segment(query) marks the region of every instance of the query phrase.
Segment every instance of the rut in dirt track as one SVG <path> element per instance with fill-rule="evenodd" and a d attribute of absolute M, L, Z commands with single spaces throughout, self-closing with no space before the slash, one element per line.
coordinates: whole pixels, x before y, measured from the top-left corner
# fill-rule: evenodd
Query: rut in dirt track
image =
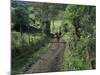
<path fill-rule="evenodd" d="M 65 48 L 65 43 L 63 39 L 60 39 L 60 40 L 58 43 L 55 38 L 52 43 L 50 45 L 47 52 L 42 56 L 41 57 L 36 63 L 31 66 L 29 70 L 25 72 L 26 74 L 35 73 L 49 72 L 53 72 L 58 71 L 60 70 L 59 65 L 62 63 L 63 59 L 64 52 Z"/>

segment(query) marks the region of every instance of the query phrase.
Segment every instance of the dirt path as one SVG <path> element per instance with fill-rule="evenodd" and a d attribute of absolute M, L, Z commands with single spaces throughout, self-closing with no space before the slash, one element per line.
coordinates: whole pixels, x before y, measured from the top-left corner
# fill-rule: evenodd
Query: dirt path
<path fill-rule="evenodd" d="M 51 43 L 51 45 L 49 47 L 47 52 L 42 56 L 41 57 L 36 63 L 31 66 L 29 70 L 24 73 L 30 74 L 31 73 L 36 73 L 49 72 L 59 71 L 59 67 L 60 63 L 62 63 L 65 46 L 65 44 L 63 39 L 60 39 L 59 44 L 56 40 L 55 38 Z"/>

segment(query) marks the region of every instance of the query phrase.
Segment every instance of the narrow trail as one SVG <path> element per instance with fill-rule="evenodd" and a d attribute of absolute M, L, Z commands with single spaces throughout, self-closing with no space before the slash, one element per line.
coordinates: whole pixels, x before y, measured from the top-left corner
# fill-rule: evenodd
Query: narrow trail
<path fill-rule="evenodd" d="M 48 72 L 52 72 L 59 71 L 60 68 L 59 67 L 63 60 L 63 58 L 65 47 L 65 43 L 63 39 L 60 39 L 60 41 L 58 43 L 56 39 L 54 39 L 51 43 L 49 47 L 47 52 L 42 56 L 41 57 L 38 61 L 29 68 L 25 73 L 25 74 L 36 73 Z"/>

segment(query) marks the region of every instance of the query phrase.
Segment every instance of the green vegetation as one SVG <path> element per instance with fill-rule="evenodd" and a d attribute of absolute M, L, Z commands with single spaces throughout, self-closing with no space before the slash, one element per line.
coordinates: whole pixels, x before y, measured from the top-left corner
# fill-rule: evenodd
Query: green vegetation
<path fill-rule="evenodd" d="M 24 71 L 26 71 L 32 64 L 36 63 L 36 62 L 42 54 L 43 54 L 48 50 L 49 42 L 50 42 L 52 38 L 50 37 L 51 35 L 51 30 L 53 30 L 49 28 L 51 28 L 51 23 L 53 24 L 52 26 L 53 29 L 54 27 L 53 25 L 55 24 L 55 25 L 59 24 L 60 26 L 60 24 L 56 22 L 56 23 L 54 23 L 56 19 L 57 22 L 56 16 L 58 19 L 57 15 L 61 14 L 57 11 L 65 11 L 60 8 L 66 6 L 64 5 L 59 6 L 59 4 L 55 5 L 57 4 L 50 4 L 50 6 L 47 5 L 49 4 L 41 3 L 34 3 L 26 2 L 16 1 L 12 1 L 12 12 L 11 10 L 12 16 L 12 23 L 11 27 L 12 29 L 11 33 L 12 37 L 11 45 L 13 46 L 11 46 L 12 52 L 12 72 L 15 73 L 24 73 Z M 57 8 L 56 12 L 55 10 L 56 8 Z M 57 30 L 58 32 L 58 27 Z M 55 13 L 53 12 L 55 11 Z M 59 17 L 61 17 L 60 15 Z M 59 9 L 61 10 L 58 10 Z"/>
<path fill-rule="evenodd" d="M 45 53 L 48 49 L 49 44 L 47 44 L 47 41 L 51 40 L 49 39 L 51 38 L 44 39 L 47 37 L 45 35 L 37 34 L 32 35 L 31 33 L 30 37 L 30 41 L 31 40 L 29 44 L 29 38 L 27 33 L 23 33 L 23 37 L 22 38 L 24 39 L 20 39 L 21 37 L 21 33 L 17 32 L 12 32 L 12 54 L 13 52 L 12 56 L 12 60 L 13 58 L 12 63 L 12 68 L 13 68 L 12 72 L 17 73 L 22 73 L 27 70 L 27 68 L 37 61 L 40 57 L 41 55 Z"/>
<path fill-rule="evenodd" d="M 39 58 L 46 52 L 48 51 L 49 45 L 51 45 L 50 42 L 52 39 L 56 39 L 58 38 L 54 38 L 56 32 L 61 32 L 62 35 L 61 39 L 63 38 L 66 43 L 65 48 L 64 57 L 63 61 L 61 65 L 61 71 L 83 70 L 94 69 L 96 68 L 96 46 L 96 19 L 96 7 L 94 6 L 72 5 L 62 4 L 40 3 L 34 2 L 26 2 L 16 1 L 12 1 L 11 10 L 12 15 L 11 20 L 12 18 L 11 25 L 11 42 L 12 60 L 12 73 L 23 73 L 28 70 L 31 65 L 32 67 L 32 64 L 36 63 Z"/>
<path fill-rule="evenodd" d="M 64 55 L 64 61 L 62 65 L 62 71 L 71 70 L 81 70 L 94 69 L 96 68 L 95 64 L 96 60 L 95 56 L 96 50 L 95 52 L 96 48 L 95 46 L 96 42 L 95 44 L 96 38 L 96 33 L 95 29 L 96 27 L 95 16 L 96 12 L 95 14 L 96 8 L 93 6 L 82 6 L 70 5 L 68 6 L 67 7 L 65 13 L 65 20 L 64 24 L 65 23 L 63 27 L 66 28 L 67 32 L 65 32 L 65 34 L 64 38 L 66 42 L 66 47 Z"/>
<path fill-rule="evenodd" d="M 51 32 L 59 32 L 60 26 L 61 28 L 62 21 L 60 20 L 56 20 L 55 19 L 54 24 L 55 25 L 51 24 Z"/>

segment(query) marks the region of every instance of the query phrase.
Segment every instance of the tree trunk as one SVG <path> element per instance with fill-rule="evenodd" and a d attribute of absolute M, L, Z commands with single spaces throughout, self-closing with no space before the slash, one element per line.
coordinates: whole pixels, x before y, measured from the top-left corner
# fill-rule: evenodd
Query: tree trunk
<path fill-rule="evenodd" d="M 80 20 L 79 17 L 77 17 L 73 19 L 73 26 L 74 24 L 76 34 L 78 38 L 79 41 L 80 37 L 80 32 L 79 29 L 80 28 L 79 24 L 80 26 L 79 21 Z"/>
<path fill-rule="evenodd" d="M 55 27 L 54 26 L 54 19 L 52 19 L 52 31 L 54 32 Z"/>
<path fill-rule="evenodd" d="M 22 38 L 22 32 L 21 23 L 20 25 L 20 30 L 21 36 Z"/>
<path fill-rule="evenodd" d="M 20 25 L 20 29 L 21 37 L 20 42 L 21 40 L 20 44 L 21 42 L 21 47 L 22 45 L 23 36 L 22 38 L 22 32 L 21 23 Z"/>
<path fill-rule="evenodd" d="M 29 27 L 28 25 L 28 29 L 29 39 L 29 45 L 30 43 L 30 36 Z"/>

